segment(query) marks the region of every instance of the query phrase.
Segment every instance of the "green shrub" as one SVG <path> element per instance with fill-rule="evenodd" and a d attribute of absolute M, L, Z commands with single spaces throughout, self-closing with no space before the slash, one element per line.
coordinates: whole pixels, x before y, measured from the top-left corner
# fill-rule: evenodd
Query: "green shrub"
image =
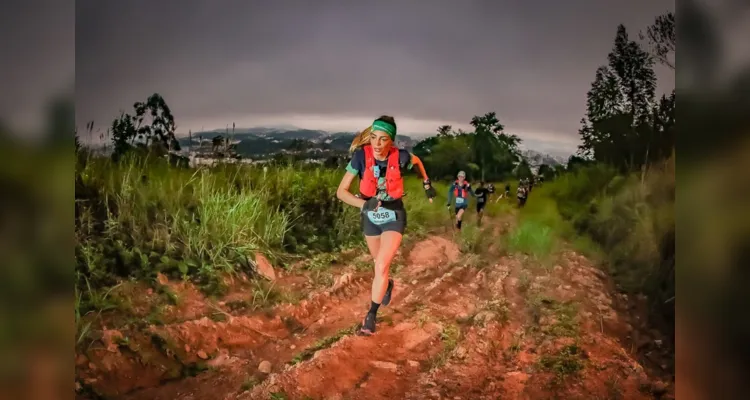
<path fill-rule="evenodd" d="M 76 172 L 75 239 L 77 285 L 83 294 L 97 288 L 111 286 L 124 277 L 152 278 L 159 272 L 178 278 L 191 278 L 208 292 L 221 291 L 220 274 L 242 270 L 250 271 L 255 253 L 262 252 L 274 261 L 283 261 L 288 254 L 308 256 L 325 252 L 333 252 L 363 241 L 357 209 L 336 199 L 336 191 L 344 170 L 310 166 L 275 166 L 229 165 L 195 169 L 171 165 L 163 159 L 140 156 L 125 156 L 116 163 L 107 158 L 79 156 Z M 417 235 L 446 222 L 440 198 L 433 205 L 426 201 L 419 177 L 408 176 L 406 180 L 408 222 L 407 235 Z M 82 304 L 90 304 L 89 295 L 83 295 Z M 358 190 L 356 181 L 351 191 Z"/>

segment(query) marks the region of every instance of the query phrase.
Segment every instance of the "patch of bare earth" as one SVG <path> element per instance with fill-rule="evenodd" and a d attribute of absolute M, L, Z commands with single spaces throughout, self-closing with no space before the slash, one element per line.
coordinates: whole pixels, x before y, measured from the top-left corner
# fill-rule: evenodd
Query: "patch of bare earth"
<path fill-rule="evenodd" d="M 521 256 L 502 256 L 491 250 L 478 261 L 466 262 L 475 255 L 462 254 L 453 239 L 432 235 L 399 256 L 404 265 L 396 269 L 392 304 L 380 308 L 377 331 L 371 338 L 353 335 L 369 305 L 371 278 L 369 269 L 351 265 L 337 270 L 324 289 L 310 284 L 311 278 L 298 274 L 274 272 L 274 291 L 245 277 L 229 283 L 230 293 L 222 299 L 184 304 L 191 318 L 170 318 L 168 322 L 139 328 L 102 330 L 99 341 L 77 357 L 77 379 L 109 398 L 132 399 L 408 399 L 546 399 L 551 398 L 592 399 L 642 399 L 670 396 L 671 392 L 644 370 L 621 339 L 634 334 L 628 318 L 621 317 L 607 277 L 578 253 L 563 253 L 557 266 L 546 269 Z M 250 307 L 258 293 L 280 297 L 273 307 Z M 180 293 L 191 293 L 188 284 L 161 283 Z M 499 224 L 487 224 L 487 233 L 503 231 Z M 369 263 L 368 256 L 352 262 Z M 298 301 L 282 301 L 296 294 Z"/>

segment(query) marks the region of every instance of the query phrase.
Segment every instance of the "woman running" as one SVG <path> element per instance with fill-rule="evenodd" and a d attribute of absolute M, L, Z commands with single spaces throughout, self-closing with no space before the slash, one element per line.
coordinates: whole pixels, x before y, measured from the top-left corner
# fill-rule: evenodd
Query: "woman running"
<path fill-rule="evenodd" d="M 345 203 L 361 209 L 360 216 L 361 228 L 374 262 L 374 277 L 372 285 L 370 308 L 363 320 L 359 335 L 371 335 L 375 332 L 376 316 L 379 306 L 389 304 L 394 284 L 389 277 L 389 270 L 392 260 L 400 245 L 406 225 L 406 213 L 402 199 L 404 190 L 402 174 L 416 165 L 426 184 L 429 180 L 422 163 L 417 157 L 405 150 L 396 148 L 394 144 L 397 130 L 394 118 L 389 116 L 381 116 L 369 127 L 356 136 L 350 148 L 353 153 L 337 191 L 337 197 Z M 359 198 L 348 190 L 355 177 L 359 177 Z"/>

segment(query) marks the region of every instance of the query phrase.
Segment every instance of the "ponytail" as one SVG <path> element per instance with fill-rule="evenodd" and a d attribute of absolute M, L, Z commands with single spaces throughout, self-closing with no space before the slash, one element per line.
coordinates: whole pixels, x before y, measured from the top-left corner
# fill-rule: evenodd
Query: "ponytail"
<path fill-rule="evenodd" d="M 352 153 L 357 149 L 365 145 L 369 144 L 371 132 L 371 127 L 368 127 L 362 131 L 355 136 L 352 142 L 350 147 L 349 152 Z"/>

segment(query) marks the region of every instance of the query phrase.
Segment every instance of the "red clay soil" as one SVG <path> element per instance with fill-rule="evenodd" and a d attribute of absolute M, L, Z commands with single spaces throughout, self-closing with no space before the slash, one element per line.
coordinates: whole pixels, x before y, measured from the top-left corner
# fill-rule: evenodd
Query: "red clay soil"
<path fill-rule="evenodd" d="M 163 324 L 126 324 L 116 327 L 95 326 L 92 344 L 76 349 L 76 380 L 79 398 L 86 398 L 86 391 L 110 399 L 442 399 L 644 399 L 673 397 L 672 383 L 659 381 L 636 361 L 635 349 L 624 348 L 625 338 L 634 336 L 629 317 L 621 316 L 607 276 L 583 257 L 571 251 L 560 255 L 557 267 L 543 268 L 524 256 L 486 256 L 479 262 L 469 262 L 450 235 L 429 237 L 403 253 L 404 267 L 394 274 L 395 284 L 391 305 L 381 307 L 377 332 L 369 338 L 352 334 L 369 306 L 371 272 L 358 272 L 353 266 L 335 269 L 334 285 L 314 288 L 306 274 L 276 272 L 275 288 L 284 293 L 303 293 L 304 299 L 296 302 L 280 302 L 264 309 L 237 308 L 258 296 L 259 286 L 247 278 L 234 278 L 229 295 L 210 301 L 188 283 L 158 282 L 177 294 L 180 301 L 161 316 Z M 136 315 L 147 315 L 148 289 L 143 286 L 129 291 L 141 290 Z M 125 319 L 105 316 L 98 320 L 112 324 Z M 486 224 L 487 234 L 498 227 Z"/>

